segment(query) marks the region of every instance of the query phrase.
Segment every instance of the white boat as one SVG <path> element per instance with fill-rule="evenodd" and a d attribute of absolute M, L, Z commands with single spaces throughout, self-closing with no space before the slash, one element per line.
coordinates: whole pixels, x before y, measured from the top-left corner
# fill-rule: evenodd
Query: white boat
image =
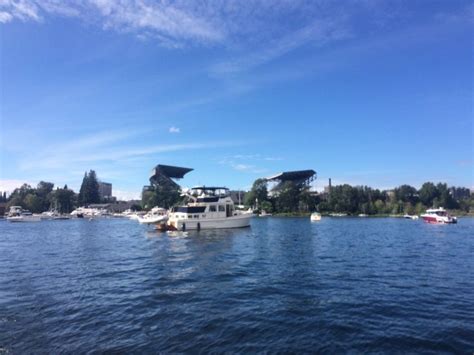
<path fill-rule="evenodd" d="M 146 214 L 142 216 L 138 216 L 137 218 L 139 223 L 144 224 L 158 224 L 166 222 L 168 219 L 168 212 L 166 209 L 158 207 L 154 207 Z"/>
<path fill-rule="evenodd" d="M 362 213 L 357 216 L 359 217 L 368 217 L 368 215 L 363 213 Z"/>
<path fill-rule="evenodd" d="M 209 229 L 232 228 L 248 227 L 253 214 L 252 212 L 236 210 L 234 207 L 234 203 L 230 197 L 229 190 L 224 187 L 196 187 L 188 190 L 184 195 L 190 200 L 186 205 L 173 208 L 169 214 L 167 228 L 171 230 L 194 230 Z"/>
<path fill-rule="evenodd" d="M 70 216 L 63 214 L 53 210 L 54 211 L 48 211 L 41 213 L 40 217 L 42 221 L 43 220 L 66 220 L 70 219 Z"/>
<path fill-rule="evenodd" d="M 415 220 L 419 219 L 419 216 L 415 215 L 413 215 L 405 214 L 403 217 L 403 218 L 408 219 Z"/>
<path fill-rule="evenodd" d="M 457 223 L 457 218 L 448 214 L 446 210 L 443 207 L 428 209 L 425 214 L 420 215 L 424 221 L 429 223 L 444 224 L 452 224 Z"/>
<path fill-rule="evenodd" d="M 82 207 L 78 207 L 78 208 L 71 212 L 70 215 L 74 217 L 83 218 L 90 218 L 103 217 L 108 215 L 108 214 L 107 210 L 103 209 L 94 208 Z"/>
<path fill-rule="evenodd" d="M 33 215 L 30 211 L 26 210 L 25 210 L 20 206 L 11 206 L 8 214 L 6 220 L 12 222 L 37 222 L 41 221 L 41 219 L 39 215 Z"/>
<path fill-rule="evenodd" d="M 259 215 L 259 217 L 265 217 L 272 216 L 272 214 L 270 213 L 268 213 L 264 210 L 262 210 Z"/>
<path fill-rule="evenodd" d="M 321 214 L 317 212 L 313 212 L 310 217 L 310 220 L 313 221 L 320 221 L 321 219 Z"/>

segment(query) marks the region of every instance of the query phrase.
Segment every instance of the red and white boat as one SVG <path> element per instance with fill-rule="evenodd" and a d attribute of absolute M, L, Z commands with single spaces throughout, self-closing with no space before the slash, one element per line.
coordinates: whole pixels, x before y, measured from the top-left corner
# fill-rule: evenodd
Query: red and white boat
<path fill-rule="evenodd" d="M 448 224 L 457 223 L 457 218 L 448 214 L 446 210 L 441 207 L 439 208 L 428 209 L 425 214 L 422 214 L 421 216 L 425 222 L 431 223 L 444 224 Z"/>

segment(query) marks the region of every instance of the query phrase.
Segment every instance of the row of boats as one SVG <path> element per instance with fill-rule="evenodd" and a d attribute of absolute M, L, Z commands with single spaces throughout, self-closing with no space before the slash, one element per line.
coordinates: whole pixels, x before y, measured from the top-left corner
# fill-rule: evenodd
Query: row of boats
<path fill-rule="evenodd" d="M 154 224 L 158 229 L 165 230 L 192 230 L 248 227 L 250 224 L 250 219 L 255 214 L 250 210 L 244 211 L 236 208 L 232 199 L 231 200 L 229 189 L 222 187 L 203 187 L 190 188 L 183 195 L 187 201 L 185 205 L 173 207 L 169 210 L 157 207 L 153 208 L 150 212 L 146 213 L 127 211 L 118 214 L 116 213 L 112 214 L 102 209 L 82 207 L 75 210 L 69 215 L 61 215 L 55 212 L 46 212 L 37 216 L 19 206 L 12 206 L 6 220 L 13 222 L 35 222 L 44 219 L 68 219 L 72 217 L 93 219 L 99 217 L 126 217 L 137 220 L 139 223 L 148 224 Z"/>
<path fill-rule="evenodd" d="M 423 214 L 419 216 L 417 215 L 412 215 L 406 214 L 402 217 L 407 219 L 418 220 L 420 216 L 425 222 L 435 224 L 453 224 L 457 223 L 457 217 L 450 215 L 443 207 L 437 208 L 429 209 Z M 321 221 L 321 214 L 317 212 L 313 212 L 310 217 L 311 221 Z M 341 213 L 333 213 L 328 216 L 335 217 L 342 217 L 347 216 L 347 214 Z M 358 217 L 368 217 L 368 215 L 364 214 L 359 214 Z"/>
<path fill-rule="evenodd" d="M 159 230 L 191 230 L 246 227 L 250 225 L 250 218 L 255 215 L 251 209 L 245 211 L 236 208 L 227 188 L 223 187 L 206 187 L 202 186 L 187 190 L 183 195 L 187 201 L 185 205 L 174 207 L 169 210 L 157 207 L 146 213 L 128 211 L 112 214 L 104 209 L 81 207 L 75 210 L 69 215 L 64 215 L 54 211 L 50 211 L 37 215 L 23 209 L 19 206 L 12 206 L 6 219 L 12 222 L 34 222 L 46 219 L 58 220 L 63 219 L 68 219 L 72 217 L 93 219 L 99 217 L 126 217 L 137 220 L 139 223 L 156 225 Z M 444 208 L 427 209 L 427 212 L 420 217 L 425 221 L 429 223 L 448 224 L 457 223 L 457 218 L 448 214 Z M 311 221 L 321 221 L 321 214 L 316 212 L 311 215 Z M 418 219 L 418 216 L 405 215 L 404 218 Z M 345 214 L 333 214 L 334 217 L 341 217 Z M 368 215 L 358 215 L 363 218 Z"/>

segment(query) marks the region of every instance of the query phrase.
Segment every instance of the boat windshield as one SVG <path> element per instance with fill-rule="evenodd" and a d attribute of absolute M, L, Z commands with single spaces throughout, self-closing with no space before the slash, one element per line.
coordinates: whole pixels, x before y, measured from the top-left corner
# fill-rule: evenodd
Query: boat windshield
<path fill-rule="evenodd" d="M 224 197 L 229 195 L 229 190 L 226 188 L 213 188 L 201 187 L 198 187 L 190 189 L 190 194 L 195 197 Z"/>

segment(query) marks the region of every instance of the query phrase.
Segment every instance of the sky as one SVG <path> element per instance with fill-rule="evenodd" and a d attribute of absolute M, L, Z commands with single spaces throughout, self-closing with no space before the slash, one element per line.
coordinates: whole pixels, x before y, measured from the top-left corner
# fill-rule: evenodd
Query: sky
<path fill-rule="evenodd" d="M 85 171 L 94 169 L 101 180 L 112 183 L 114 196 L 125 199 L 138 198 L 155 164 L 166 164 L 194 168 L 179 184 L 187 187 L 198 185 L 223 185 L 235 189 L 249 189 L 255 179 L 288 170 L 315 169 L 318 177 L 313 187 L 320 190 L 331 177 L 334 184 L 346 183 L 388 189 L 405 183 L 418 187 L 425 181 L 445 182 L 449 185 L 474 187 L 473 113 L 473 52 L 474 8 L 472 1 L 408 1 L 230 0 L 162 1 L 140 0 L 0 0 L 0 191 L 11 191 L 25 182 L 34 185 L 43 180 L 78 190 Z"/>

